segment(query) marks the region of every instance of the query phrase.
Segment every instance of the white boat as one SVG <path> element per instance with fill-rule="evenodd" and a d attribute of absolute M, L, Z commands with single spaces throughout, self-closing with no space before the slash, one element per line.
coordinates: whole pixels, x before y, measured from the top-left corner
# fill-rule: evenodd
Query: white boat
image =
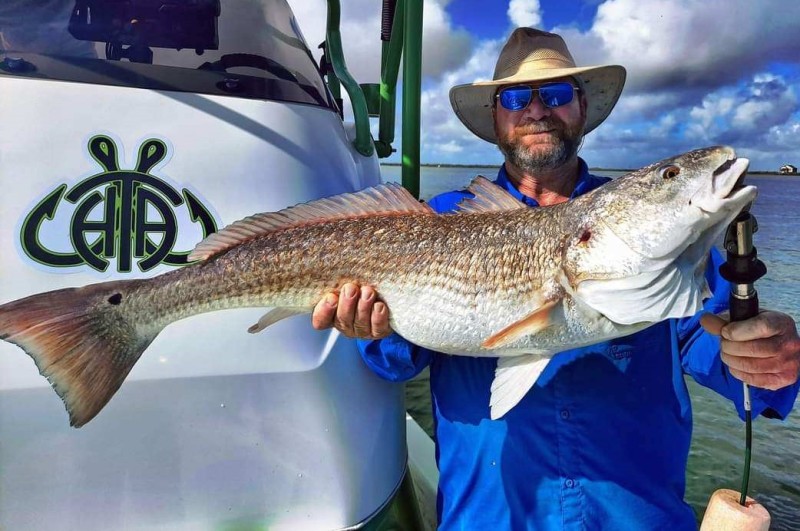
<path fill-rule="evenodd" d="M 356 111 L 356 125 L 342 121 L 335 78 L 348 82 L 343 61 L 324 80 L 286 0 L 65 0 L 61 3 L 26 0 L 0 6 L 0 187 L 0 303 L 36 293 L 112 279 L 148 277 L 182 266 L 194 244 L 211 232 L 245 216 L 379 183 L 379 160 L 362 111 Z M 0 529 L 378 529 L 392 519 L 400 529 L 431 528 L 435 522 L 435 468 L 432 442 L 404 412 L 402 386 L 382 381 L 364 366 L 352 341 L 334 332 L 314 332 L 307 317 L 287 320 L 256 336 L 245 332 L 264 310 L 230 310 L 190 318 L 168 327 L 150 347 L 108 406 L 84 428 L 71 428 L 61 401 L 22 349 L 0 341 Z M 337 60 L 335 19 L 329 28 L 327 56 Z"/>

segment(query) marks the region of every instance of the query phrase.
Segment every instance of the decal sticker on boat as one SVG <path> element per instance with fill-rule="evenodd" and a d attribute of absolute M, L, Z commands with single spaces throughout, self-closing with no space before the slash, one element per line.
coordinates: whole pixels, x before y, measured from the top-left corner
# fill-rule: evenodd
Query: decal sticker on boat
<path fill-rule="evenodd" d="M 113 263 L 117 272 L 130 273 L 135 267 L 144 273 L 161 264 L 176 266 L 186 265 L 190 249 L 176 250 L 180 217 L 200 226 L 200 238 L 204 238 L 217 230 L 217 224 L 209 209 L 197 195 L 184 186 L 180 190 L 164 178 L 153 173 L 154 168 L 168 158 L 169 150 L 166 141 L 155 138 L 146 139 L 139 147 L 135 169 L 120 169 L 117 143 L 107 135 L 95 135 L 88 142 L 88 152 L 104 171 L 85 178 L 73 186 L 63 183 L 50 190 L 28 213 L 20 227 L 20 245 L 25 255 L 38 264 L 60 269 L 89 267 L 97 272 L 106 272 Z M 42 235 L 45 230 L 51 234 L 46 240 Z M 63 222 L 65 209 L 68 221 Z M 62 222 L 53 221 L 58 216 Z"/>

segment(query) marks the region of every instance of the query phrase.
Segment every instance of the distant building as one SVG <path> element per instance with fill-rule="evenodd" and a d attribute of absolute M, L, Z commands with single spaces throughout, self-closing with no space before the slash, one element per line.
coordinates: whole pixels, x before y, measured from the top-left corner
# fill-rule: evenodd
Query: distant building
<path fill-rule="evenodd" d="M 798 172 L 798 168 L 792 165 L 786 164 L 788 165 L 785 165 L 781 166 L 780 171 L 781 174 L 797 174 Z"/>

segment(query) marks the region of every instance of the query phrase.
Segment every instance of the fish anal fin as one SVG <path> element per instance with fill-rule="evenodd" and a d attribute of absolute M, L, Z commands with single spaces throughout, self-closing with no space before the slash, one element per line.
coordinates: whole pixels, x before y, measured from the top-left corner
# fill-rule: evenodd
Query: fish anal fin
<path fill-rule="evenodd" d="M 252 334 L 258 333 L 275 323 L 284 319 L 297 315 L 310 312 L 311 310 L 307 308 L 287 307 L 273 309 L 261 317 L 257 323 L 248 328 L 248 332 Z"/>
<path fill-rule="evenodd" d="M 533 386 L 551 359 L 551 355 L 522 355 L 511 357 L 502 357 L 498 359 L 498 364 L 491 387 L 490 410 L 491 419 L 495 420 L 500 418 L 517 405 Z"/>
<path fill-rule="evenodd" d="M 509 344 L 523 336 L 535 334 L 553 324 L 552 322 L 551 313 L 553 309 L 562 299 L 558 299 L 548 300 L 542 305 L 522 319 L 511 324 L 486 339 L 481 345 L 487 349 L 495 349 L 500 348 Z"/>
<path fill-rule="evenodd" d="M 528 208 L 524 204 L 502 188 L 494 184 L 485 177 L 478 175 L 471 183 L 467 189 L 474 197 L 462 200 L 458 205 L 458 212 L 472 213 L 491 212 L 510 211 L 524 208 Z"/>
<path fill-rule="evenodd" d="M 284 229 L 337 220 L 379 215 L 435 214 L 429 206 L 420 202 L 398 183 L 386 183 L 356 192 L 337 195 L 293 206 L 280 211 L 257 214 L 232 223 L 201 241 L 189 255 L 188 261 L 204 260 L 263 235 Z"/>

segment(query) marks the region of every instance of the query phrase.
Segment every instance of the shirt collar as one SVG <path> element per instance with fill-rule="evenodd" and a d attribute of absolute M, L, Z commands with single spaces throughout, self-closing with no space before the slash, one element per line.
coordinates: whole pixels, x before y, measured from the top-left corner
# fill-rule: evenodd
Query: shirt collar
<path fill-rule="evenodd" d="M 608 179 L 598 177 L 590 174 L 588 170 L 588 166 L 582 158 L 578 158 L 579 164 L 579 176 L 570 198 L 573 199 L 588 192 L 606 182 Z M 529 197 L 522 194 L 516 187 L 513 182 L 509 177 L 504 163 L 500 168 L 495 184 L 503 188 L 520 201 L 529 206 L 539 206 L 537 201 Z"/>

